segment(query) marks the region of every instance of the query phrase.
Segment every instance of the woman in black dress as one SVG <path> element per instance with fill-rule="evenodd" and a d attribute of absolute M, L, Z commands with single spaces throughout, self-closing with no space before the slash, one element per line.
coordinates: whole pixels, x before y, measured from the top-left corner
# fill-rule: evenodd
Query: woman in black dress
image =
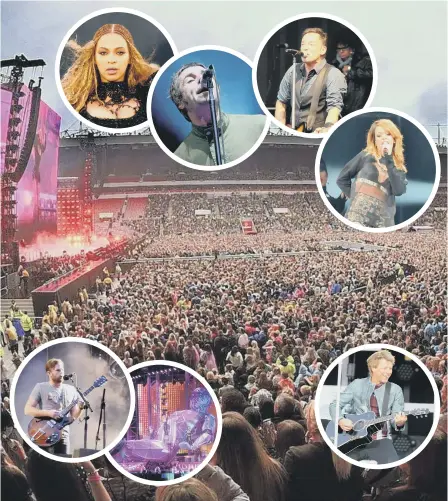
<path fill-rule="evenodd" d="M 87 42 L 84 46 L 80 46 L 73 40 L 69 41 L 68 46 L 75 52 L 76 58 L 62 80 L 62 87 L 68 100 L 75 110 L 92 123 L 105 127 L 118 129 L 132 127 L 147 121 L 146 104 L 150 84 L 159 67 L 146 61 L 135 46 L 132 35 L 124 26 L 117 24 L 107 24 L 99 28 L 91 41 Z"/>

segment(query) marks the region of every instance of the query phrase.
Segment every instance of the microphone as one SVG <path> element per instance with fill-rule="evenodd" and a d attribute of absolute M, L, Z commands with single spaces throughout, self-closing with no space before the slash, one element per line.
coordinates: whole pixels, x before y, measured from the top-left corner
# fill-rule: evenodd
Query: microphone
<path fill-rule="evenodd" d="M 276 44 L 276 46 L 275 47 L 279 49 L 283 49 L 281 48 L 287 49 L 289 48 L 289 44 L 285 43 L 281 43 L 283 44 Z"/>
<path fill-rule="evenodd" d="M 64 374 L 63 378 L 65 381 L 68 380 L 72 379 L 72 377 L 77 373 L 73 373 L 65 375 Z"/>
<path fill-rule="evenodd" d="M 200 87 L 201 92 L 204 89 L 208 89 L 207 81 L 211 80 L 213 78 L 214 74 L 214 69 L 213 65 L 210 65 L 208 69 L 206 69 L 202 75 Z"/>
<path fill-rule="evenodd" d="M 292 54 L 294 54 L 301 57 L 305 54 L 301 51 L 296 49 L 286 49 L 285 52 Z"/>
<path fill-rule="evenodd" d="M 213 65 L 210 65 L 208 69 L 204 72 L 202 78 L 203 80 L 207 78 L 212 78 L 214 75 L 214 69 Z"/>

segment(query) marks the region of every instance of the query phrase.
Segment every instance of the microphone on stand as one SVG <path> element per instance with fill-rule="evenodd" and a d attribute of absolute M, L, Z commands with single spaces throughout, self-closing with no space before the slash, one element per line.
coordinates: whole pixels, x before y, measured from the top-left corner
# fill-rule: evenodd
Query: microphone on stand
<path fill-rule="evenodd" d="M 208 69 L 204 72 L 202 78 L 212 78 L 214 75 L 214 69 L 213 65 L 210 65 Z"/>
<path fill-rule="evenodd" d="M 305 54 L 301 51 L 296 49 L 286 49 L 285 52 L 287 53 L 294 54 L 294 55 L 302 57 Z"/>
<path fill-rule="evenodd" d="M 70 373 L 72 374 L 68 374 L 63 376 L 63 380 L 68 381 L 66 380 L 71 380 L 76 373 Z"/>
<path fill-rule="evenodd" d="M 223 161 L 219 136 L 220 138 L 220 130 L 218 126 L 217 110 L 219 110 L 219 102 L 217 105 L 213 90 L 215 86 L 213 82 L 213 77 L 216 77 L 213 65 L 210 65 L 208 69 L 206 69 L 202 75 L 200 89 L 199 87 L 198 94 L 204 91 L 208 91 L 209 102 L 213 136 L 215 140 L 215 145 L 216 165 L 222 165 Z M 219 88 L 216 84 L 218 98 L 219 100 Z M 224 149 L 224 144 L 221 148 Z"/>
<path fill-rule="evenodd" d="M 213 65 L 210 65 L 208 69 L 204 71 L 203 75 L 202 73 L 201 83 L 200 87 L 201 91 L 207 89 L 208 91 L 208 81 L 209 81 L 214 77 L 215 73 Z"/>
<path fill-rule="evenodd" d="M 201 87 L 203 88 L 207 88 L 207 80 L 209 80 L 213 78 L 215 74 L 214 68 L 213 65 L 210 65 L 208 69 L 204 71 L 203 75 L 202 73 L 201 83 Z"/>

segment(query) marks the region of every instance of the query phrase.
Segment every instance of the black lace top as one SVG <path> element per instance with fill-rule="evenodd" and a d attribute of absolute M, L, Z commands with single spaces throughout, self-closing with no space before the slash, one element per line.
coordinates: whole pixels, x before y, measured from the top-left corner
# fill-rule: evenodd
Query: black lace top
<path fill-rule="evenodd" d="M 146 106 L 148 94 L 150 86 L 156 74 L 155 71 L 144 84 L 140 84 L 131 90 L 125 82 L 116 82 L 100 83 L 97 89 L 97 93 L 99 98 L 104 101 L 108 98 L 108 103 L 113 104 L 124 104 L 132 99 L 136 100 L 139 105 L 134 115 L 128 118 L 103 118 L 93 117 L 84 107 L 80 113 L 84 118 L 97 125 L 110 128 L 119 129 L 132 127 L 148 121 Z M 94 101 L 96 96 L 92 95 L 88 101 Z"/>

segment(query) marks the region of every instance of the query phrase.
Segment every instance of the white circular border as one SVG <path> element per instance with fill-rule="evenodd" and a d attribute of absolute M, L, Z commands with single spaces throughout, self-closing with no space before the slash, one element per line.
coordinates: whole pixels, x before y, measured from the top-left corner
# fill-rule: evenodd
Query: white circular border
<path fill-rule="evenodd" d="M 269 130 L 271 124 L 270 117 L 265 115 L 266 122 L 263 130 L 259 138 L 247 152 L 236 160 L 227 163 L 222 165 L 210 166 L 202 166 L 183 160 L 169 150 L 160 138 L 154 125 L 152 114 L 152 101 L 156 86 L 162 74 L 169 69 L 172 63 L 186 55 L 200 51 L 211 50 L 223 52 L 233 55 L 246 63 L 253 71 L 253 65 L 252 61 L 241 53 L 227 47 L 216 45 L 199 45 L 176 54 L 166 62 L 163 69 L 158 72 L 151 85 L 148 96 L 147 108 L 150 112 L 149 127 L 154 138 L 159 146 L 170 158 L 184 166 L 197 170 L 211 172 L 225 169 L 233 167 L 239 164 L 251 156 L 259 147 L 264 140 Z M 255 96 L 258 102 L 258 98 L 255 92 Z"/>
<path fill-rule="evenodd" d="M 156 486 L 165 486 L 178 484 L 192 477 L 200 472 L 209 462 L 215 454 L 220 442 L 222 431 L 222 414 L 218 399 L 216 395 L 206 380 L 192 369 L 180 363 L 162 360 L 144 362 L 130 367 L 129 372 L 131 373 L 136 370 L 147 367 L 162 366 L 175 367 L 189 373 L 199 381 L 208 391 L 215 406 L 217 418 L 217 429 L 213 445 L 211 450 L 207 456 L 197 468 L 185 475 L 173 480 L 155 481 L 145 479 L 135 476 L 122 467 L 112 456 L 108 450 L 106 456 L 116 469 L 131 480 L 147 485 Z"/>
<path fill-rule="evenodd" d="M 55 75 L 56 85 L 60 96 L 66 107 L 77 119 L 90 128 L 103 132 L 118 134 L 128 134 L 132 132 L 138 131 L 148 127 L 149 118 L 143 123 L 132 127 L 119 129 L 100 126 L 93 123 L 80 115 L 69 102 L 66 97 L 62 87 L 60 73 L 60 63 L 63 51 L 70 38 L 77 29 L 87 21 L 93 18 L 104 14 L 115 13 L 126 13 L 134 15 L 144 19 L 156 27 L 165 37 L 170 46 L 175 56 L 178 51 L 174 42 L 171 36 L 168 32 L 160 23 L 149 16 L 141 12 L 134 9 L 124 8 L 105 8 L 91 13 L 84 17 L 79 21 L 69 30 L 59 46 L 56 56 L 55 65 Z"/>
<path fill-rule="evenodd" d="M 266 115 L 270 117 L 273 123 L 286 132 L 294 136 L 310 138 L 325 138 L 329 133 L 304 133 L 295 131 L 278 121 L 267 108 L 262 99 L 258 88 L 257 71 L 260 58 L 263 50 L 271 38 L 282 28 L 288 24 L 302 19 L 313 18 L 322 18 L 331 20 L 339 23 L 352 31 L 362 42 L 367 50 L 372 63 L 373 73 L 373 77 L 371 91 L 366 103 L 363 109 L 369 107 L 375 97 L 378 81 L 378 66 L 374 52 L 370 44 L 364 36 L 358 29 L 348 22 L 340 17 L 325 13 L 317 12 L 311 12 L 288 18 L 271 29 L 263 39 L 256 52 L 253 64 L 253 73 L 252 77 L 255 94 L 259 104 L 262 108 Z"/>
<path fill-rule="evenodd" d="M 440 413 L 440 398 L 434 378 L 424 364 L 416 356 L 401 348 L 386 344 L 376 343 L 363 345 L 349 350 L 332 362 L 322 377 L 317 389 L 315 399 L 315 411 L 317 424 L 322 437 L 328 446 L 341 458 L 355 466 L 362 468 L 381 470 L 396 467 L 408 462 L 420 453 L 427 445 L 433 436 L 439 423 Z M 343 360 L 351 355 L 361 351 L 377 351 L 387 349 L 388 351 L 401 353 L 414 362 L 421 368 L 427 377 L 434 391 L 434 417 L 432 426 L 428 435 L 419 447 L 413 452 L 401 460 L 395 462 L 383 464 L 370 464 L 367 466 L 363 462 L 356 461 L 339 451 L 334 445 L 326 433 L 324 428 L 321 422 L 319 400 L 326 380 L 331 371 L 340 364 Z"/>
<path fill-rule="evenodd" d="M 99 343 L 94 341 L 81 338 L 73 338 L 69 337 L 52 341 L 44 344 L 40 347 L 32 352 L 29 356 L 25 358 L 15 374 L 11 387 L 11 395 L 10 399 L 11 409 L 11 413 L 15 427 L 25 441 L 33 450 L 46 457 L 53 460 L 65 463 L 78 463 L 93 460 L 103 455 L 109 450 L 116 446 L 124 435 L 131 423 L 135 407 L 135 395 L 133 388 L 132 380 L 127 369 L 117 355 L 107 348 Z M 114 440 L 103 449 L 91 455 L 77 458 L 68 458 L 60 457 L 45 451 L 34 444 L 23 430 L 17 417 L 15 406 L 15 393 L 18 380 L 22 372 L 28 364 L 38 353 L 52 347 L 64 343 L 76 343 L 92 345 L 103 351 L 117 362 L 124 374 L 128 385 L 130 396 L 130 405 L 128 417 L 123 428 L 115 440 Z"/>
<path fill-rule="evenodd" d="M 316 184 L 320 195 L 324 203 L 333 215 L 343 223 L 348 226 L 359 231 L 370 233 L 386 233 L 402 229 L 408 226 L 424 214 L 432 202 L 439 188 L 441 173 L 441 168 L 439 154 L 436 146 L 427 130 L 417 120 L 403 112 L 391 108 L 381 107 L 371 107 L 373 108 L 359 110 L 354 112 L 340 120 L 330 131 L 328 135 L 323 139 L 319 146 L 316 156 L 315 168 Z M 420 130 L 428 141 L 434 155 L 436 173 L 433 187 L 428 199 L 421 209 L 413 216 L 405 221 L 394 226 L 382 228 L 372 228 L 361 226 L 350 221 L 336 211 L 328 200 L 323 191 L 320 180 L 320 163 L 326 144 L 331 137 L 334 131 L 356 116 L 378 112 L 383 113 L 387 113 L 402 117 L 407 120 Z"/>

